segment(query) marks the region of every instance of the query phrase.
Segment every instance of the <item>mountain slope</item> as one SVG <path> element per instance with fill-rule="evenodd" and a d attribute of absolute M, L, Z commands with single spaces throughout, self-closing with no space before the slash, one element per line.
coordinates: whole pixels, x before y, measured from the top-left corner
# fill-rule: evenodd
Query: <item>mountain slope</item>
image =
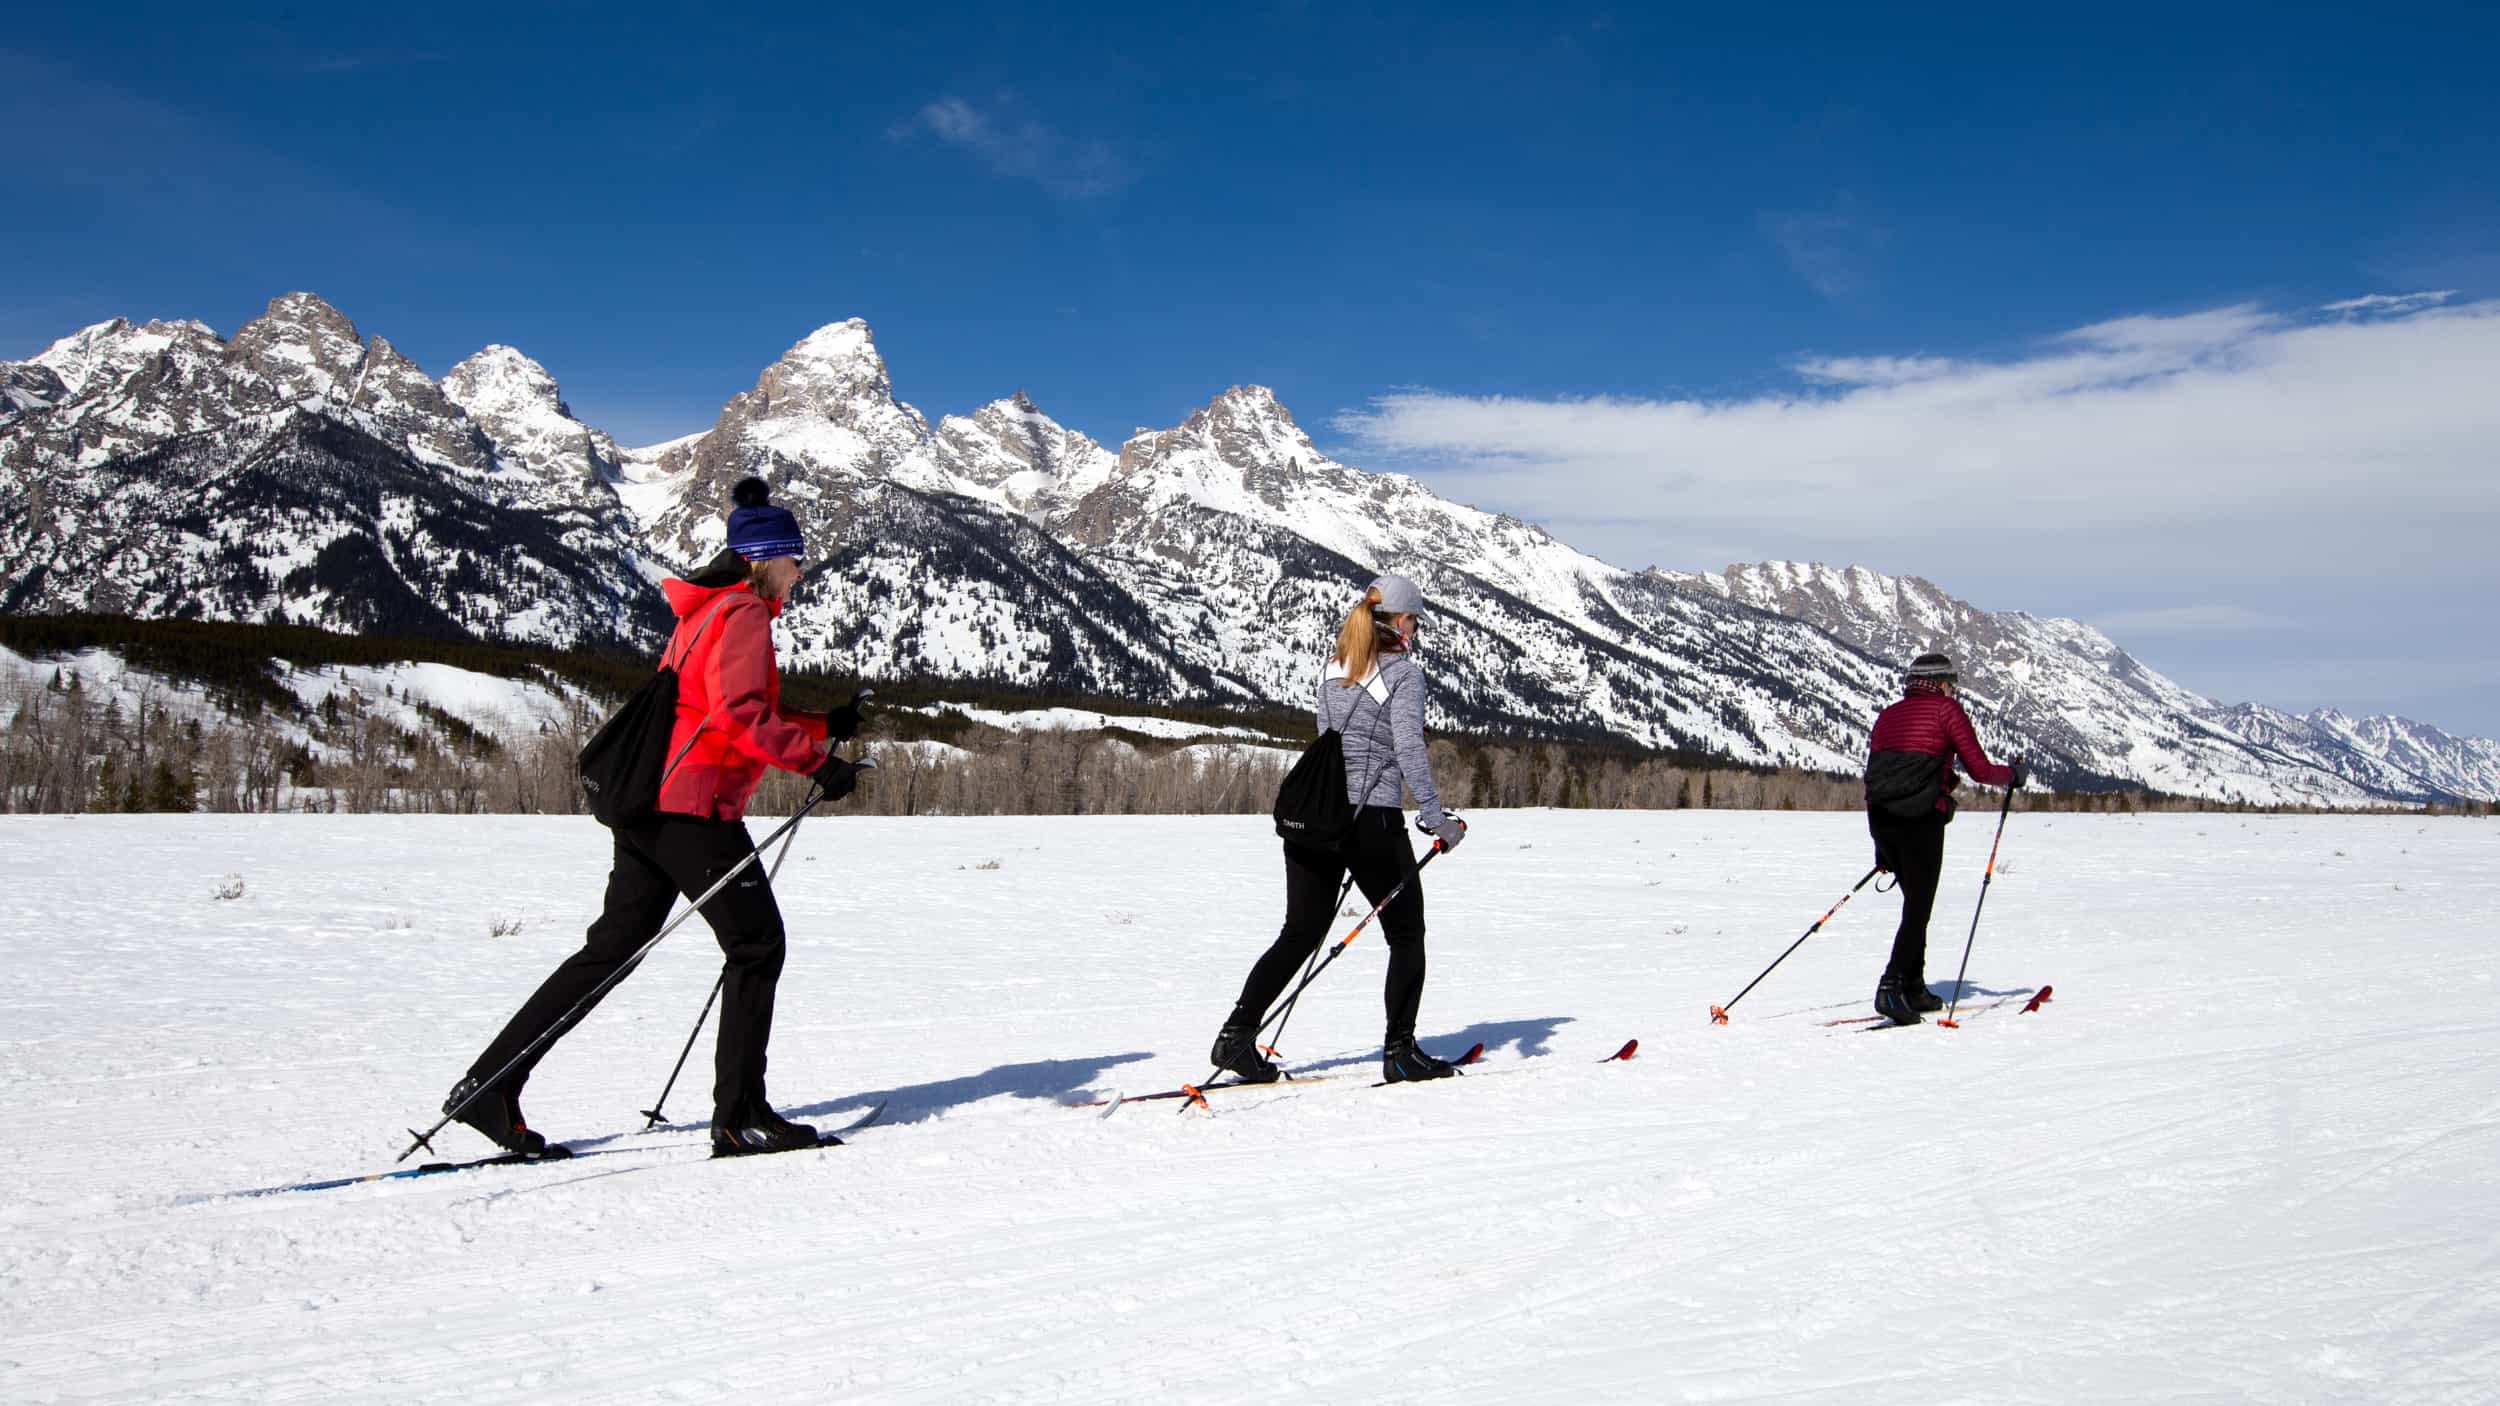
<path fill-rule="evenodd" d="M 1793 561 L 1735 565 L 1716 575 L 1651 571 L 1652 579 L 1705 598 L 1730 600 L 1806 622 L 1881 659 L 1901 661 L 1929 648 L 1945 648 L 1959 663 L 1975 709 L 2006 731 L 2008 749 L 2027 749 L 2043 762 L 2043 778 L 2063 784 L 2123 783 L 2183 794 L 2342 806 L 2384 798 L 2417 801 L 2500 795 L 2500 744 L 2453 737 L 2402 719 L 2373 718 L 2356 724 L 2328 712 L 2299 717 L 2257 705 L 2227 706 L 2181 686 L 2143 665 L 2097 630 L 2078 621 L 1981 610 L 1921 579 Z"/>
<path fill-rule="evenodd" d="M 1938 642 L 1964 658 L 1971 702 L 1992 749 L 2029 751 L 2045 781 L 2085 788 L 2137 786 L 2218 798 L 2330 805 L 2500 795 L 2500 745 L 2405 721 L 2224 706 L 2164 678 L 2079 622 L 1981 611 L 1920 580 L 1783 562 L 1707 574 L 1626 571 L 1577 551 L 1531 523 L 1445 500 L 1418 481 L 1330 460 L 1266 387 L 1235 386 L 1171 429 L 1139 431 L 1115 452 L 1055 422 L 1023 392 L 935 423 L 903 401 L 864 321 L 832 322 L 791 345 L 698 436 L 631 450 L 573 416 L 547 370 L 513 347 L 488 346 L 437 381 L 312 294 L 287 294 L 226 341 L 198 322 L 98 323 L 0 371 L 0 609 L 287 619 L 338 628 L 649 649 L 669 623 L 653 582 L 717 552 L 731 484 L 759 474 L 810 538 L 810 570 L 778 627 L 792 662 L 876 678 L 936 677 L 1178 703 L 1308 706 L 1316 668 L 1364 580 L 1385 569 L 1414 576 L 1432 601 L 1423 634 L 1436 727 L 1613 741 L 1761 763 L 1854 770 L 1871 716 L 1897 693 L 1900 660 Z"/>
<path fill-rule="evenodd" d="M 640 565 L 629 516 L 604 482 L 552 487 L 537 465 L 508 457 L 423 371 L 379 337 L 364 341 L 345 317 L 310 294 L 288 294 L 225 342 L 200 323 L 97 324 L 10 368 L 12 384 L 57 383 L 59 392 L 19 406 L 0 425 L 0 609 L 292 621 L 340 630 L 506 639 L 562 646 L 650 644 L 665 619 Z"/>

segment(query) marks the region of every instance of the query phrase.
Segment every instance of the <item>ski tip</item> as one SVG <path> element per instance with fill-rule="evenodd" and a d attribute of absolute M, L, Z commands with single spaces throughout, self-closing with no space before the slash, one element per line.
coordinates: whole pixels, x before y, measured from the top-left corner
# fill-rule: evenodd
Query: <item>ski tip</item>
<path fill-rule="evenodd" d="M 1462 1066 L 1471 1065 L 1479 1061 L 1485 1049 L 1483 1042 L 1477 1042 L 1459 1058 L 1450 1062 L 1455 1065 Z"/>
<path fill-rule="evenodd" d="M 1101 1101 L 1103 1107 L 1097 1117 L 1107 1119 L 1119 1110 L 1126 1100 L 1123 1092 L 1114 1090 L 1109 1098 Z"/>
<path fill-rule="evenodd" d="M 2023 1014 L 2039 1010 L 2042 1004 L 2050 1000 L 2053 992 L 2053 986 L 2044 984 L 2029 1000 L 2022 1009 Z"/>
<path fill-rule="evenodd" d="M 1710 1008 L 1711 1022 L 1715 1025 L 1725 1025 L 1729 1023 L 1728 1015 L 1722 1007 L 1714 1005 Z"/>
<path fill-rule="evenodd" d="M 1633 1059 L 1637 1052 L 1639 1044 L 1638 1038 L 1628 1040 L 1618 1051 L 1600 1062 L 1608 1062 L 1627 1061 Z"/>

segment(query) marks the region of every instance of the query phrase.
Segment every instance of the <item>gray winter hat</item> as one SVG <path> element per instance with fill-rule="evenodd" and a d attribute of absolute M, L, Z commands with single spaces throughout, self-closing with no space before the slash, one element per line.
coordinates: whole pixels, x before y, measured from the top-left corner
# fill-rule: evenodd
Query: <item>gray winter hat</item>
<path fill-rule="evenodd" d="M 1410 578 L 1396 574 L 1384 574 L 1372 581 L 1366 590 L 1378 592 L 1380 599 L 1374 607 L 1376 614 L 1420 614 L 1425 608 L 1424 598 L 1420 590 Z"/>
<path fill-rule="evenodd" d="M 1938 679 L 1949 680 L 1958 678 L 1958 672 L 1949 656 L 1940 652 L 1928 652 L 1920 655 L 1912 661 L 1907 670 L 1906 677 L 1913 679 Z"/>

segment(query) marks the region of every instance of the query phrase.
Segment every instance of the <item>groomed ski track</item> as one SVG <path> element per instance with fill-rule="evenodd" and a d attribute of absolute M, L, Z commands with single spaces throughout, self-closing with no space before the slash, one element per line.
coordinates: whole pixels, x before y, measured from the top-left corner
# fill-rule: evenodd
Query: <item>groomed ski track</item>
<path fill-rule="evenodd" d="M 191 1205 L 178 1197 L 381 1170 L 495 1027 L 580 936 L 604 876 L 604 835 L 585 819 L 0 817 L 0 1396 L 12 1402 L 613 1400 L 1106 1401 L 2488 1402 L 2500 1371 L 2500 965 L 2487 920 L 2500 902 L 2500 833 L 2489 820 L 2014 815 L 1971 963 L 1967 1001 L 2055 983 L 2045 1009 L 1856 1041 L 1819 1025 L 1870 993 L 1899 901 L 1864 894 L 1716 1028 L 1707 1017 L 1866 866 L 1864 823 L 1850 814 L 1488 812 L 1428 877 L 1431 973 L 1421 1033 L 1446 1052 L 1483 1039 L 1485 1079 L 1256 1098 L 1178 1117 L 1159 1104 L 1105 1120 L 1062 1103 L 1199 1078 L 1211 1032 L 1281 913 L 1281 865 L 1262 818 L 810 820 L 778 885 L 792 934 L 770 1074 L 781 1107 L 833 1127 L 888 1102 L 854 1146 L 779 1158 L 607 1157 Z M 708 935 L 690 925 L 554 1053 L 523 1100 L 532 1124 L 562 1141 L 629 1144 L 718 968 Z M 1381 946 L 1368 934 L 1305 998 L 1284 1043 L 1291 1060 L 1376 1077 Z M 1953 828 L 1928 973 L 1945 990 L 1977 890 L 1987 826 Z M 700 1049 L 670 1103 L 681 1120 L 702 1115 L 709 1072 Z M 446 1156 L 489 1150 L 455 1127 Z M 1635 1062 L 1596 1063 L 1637 1035 Z"/>

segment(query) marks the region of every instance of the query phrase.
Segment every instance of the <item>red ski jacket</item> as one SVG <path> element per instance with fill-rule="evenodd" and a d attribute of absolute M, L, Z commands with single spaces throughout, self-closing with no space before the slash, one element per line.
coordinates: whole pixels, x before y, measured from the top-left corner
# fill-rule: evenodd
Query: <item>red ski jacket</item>
<path fill-rule="evenodd" d="M 1932 808 L 1951 812 L 1950 792 L 1958 783 L 1952 762 L 1957 755 L 1976 782 L 2001 787 L 2011 782 L 2012 768 L 1989 761 L 1961 704 L 1937 690 L 1913 687 L 1907 696 L 1880 712 L 1870 737 L 1868 781 L 1870 803 L 1881 804 L 1885 795 L 1933 786 Z"/>
<path fill-rule="evenodd" d="M 662 780 L 657 808 L 665 813 L 738 820 L 768 764 L 800 774 L 812 773 L 825 759 L 825 715 L 781 707 L 770 629 L 783 605 L 754 595 L 746 583 L 708 588 L 673 578 L 662 581 L 662 590 L 679 621 L 662 662 L 675 664 L 679 674 L 677 710 L 668 753 L 676 762 Z"/>

